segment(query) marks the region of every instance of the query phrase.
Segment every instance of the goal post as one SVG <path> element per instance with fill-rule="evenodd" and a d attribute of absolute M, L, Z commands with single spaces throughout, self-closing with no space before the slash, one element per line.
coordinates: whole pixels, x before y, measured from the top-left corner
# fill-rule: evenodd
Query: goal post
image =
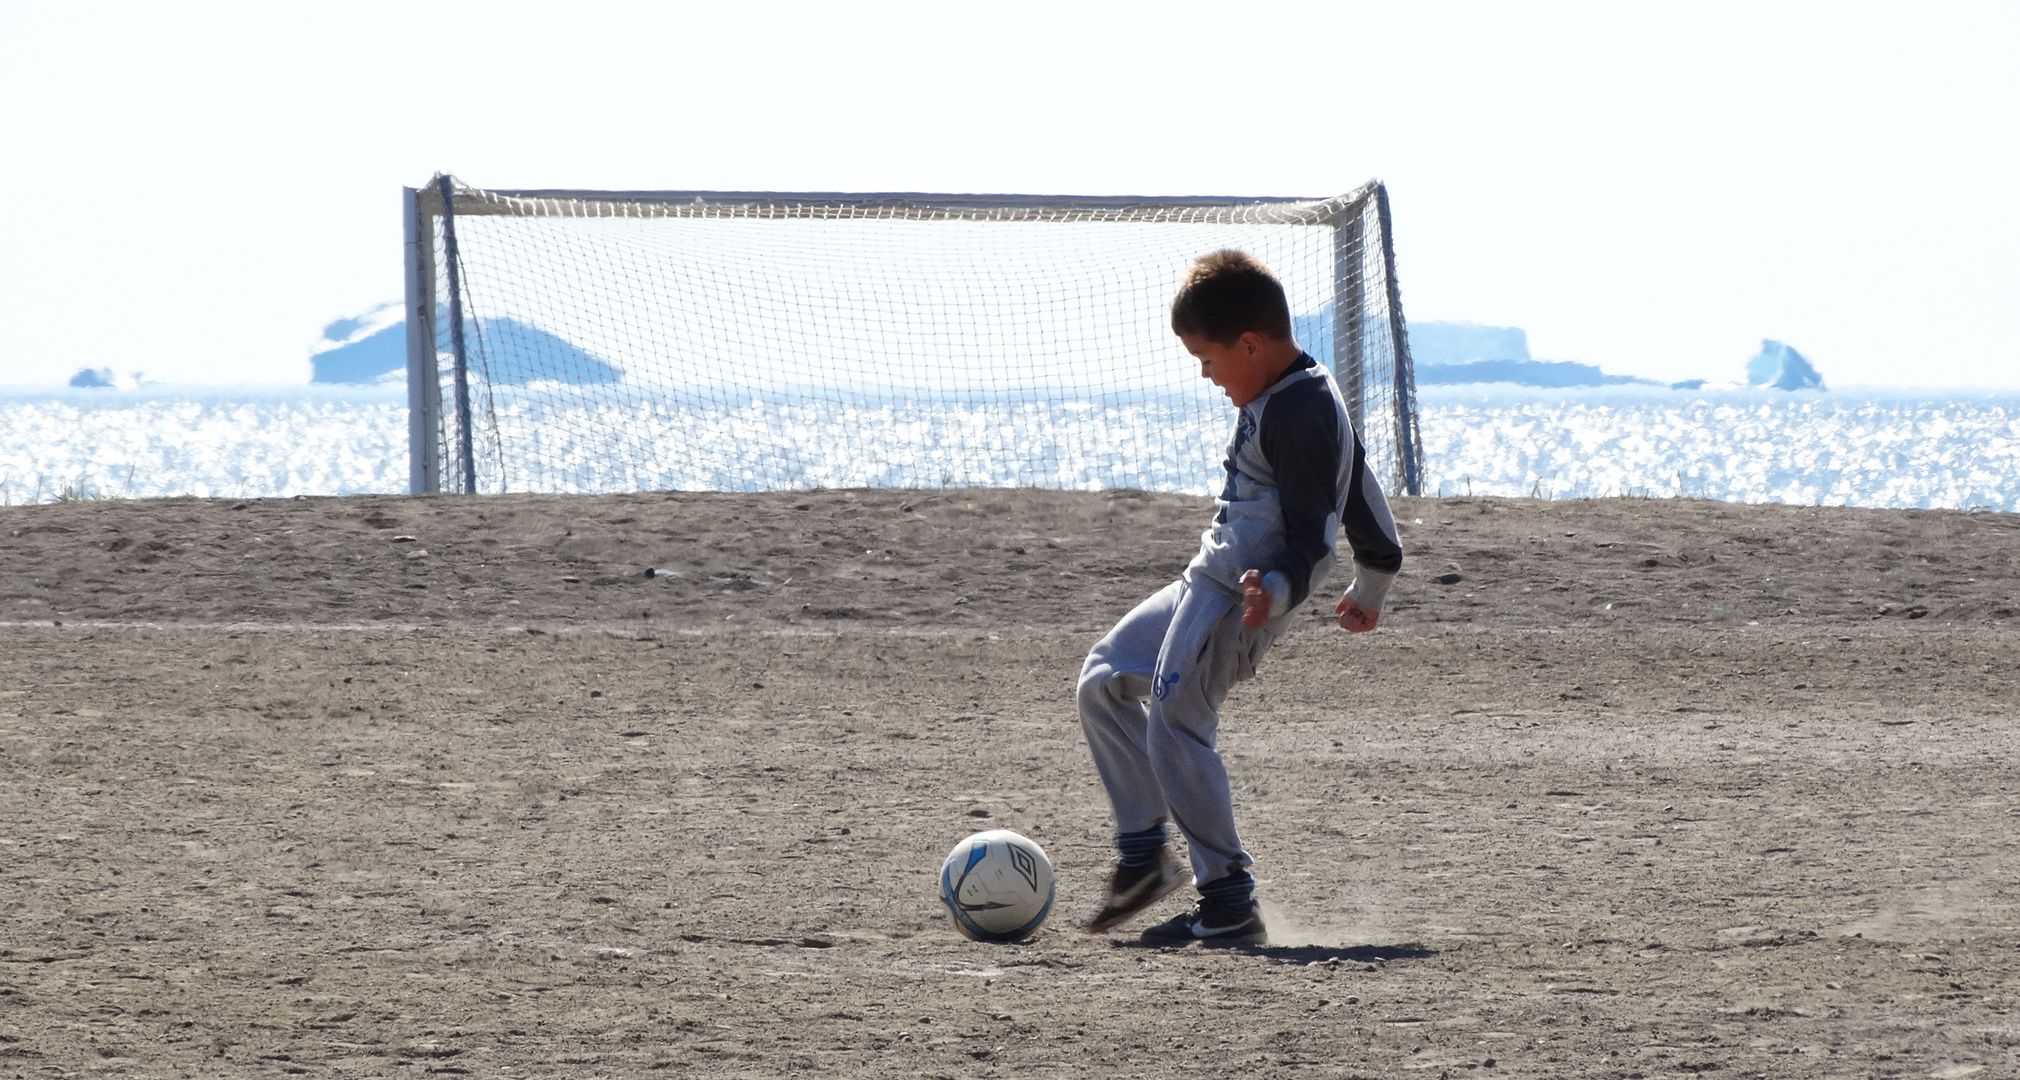
<path fill-rule="evenodd" d="M 1119 487 L 1209 494 L 1219 489 L 1230 407 L 1169 331 L 1168 302 L 1191 259 L 1226 246 L 1261 257 L 1286 284 L 1297 342 L 1336 374 L 1375 471 L 1398 493 L 1421 493 L 1422 469 L 1413 373 L 1397 284 L 1387 191 L 1376 181 L 1334 198 L 1112 197 L 903 193 L 483 190 L 442 177 L 405 193 L 411 491 L 420 492 L 766 491 L 830 487 L 1030 486 L 1090 490 Z"/>

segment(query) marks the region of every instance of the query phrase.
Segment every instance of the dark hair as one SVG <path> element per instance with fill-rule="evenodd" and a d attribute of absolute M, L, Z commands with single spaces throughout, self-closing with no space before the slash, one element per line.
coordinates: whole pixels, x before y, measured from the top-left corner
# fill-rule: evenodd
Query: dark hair
<path fill-rule="evenodd" d="M 1175 334 L 1199 336 L 1220 345 L 1233 345 L 1245 332 L 1254 331 L 1280 341 L 1292 341 L 1292 327 L 1284 289 L 1274 274 L 1256 258 L 1239 250 L 1223 249 L 1194 260 L 1171 306 L 1171 325 Z"/>

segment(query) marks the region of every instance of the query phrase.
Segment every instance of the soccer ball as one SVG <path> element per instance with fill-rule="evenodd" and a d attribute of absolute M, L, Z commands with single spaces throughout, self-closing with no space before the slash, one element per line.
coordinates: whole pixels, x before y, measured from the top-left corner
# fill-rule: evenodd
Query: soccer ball
<path fill-rule="evenodd" d="M 1019 941 L 1033 934 L 1047 917 L 1054 895 L 1054 871 L 1040 845 L 1010 830 L 991 830 L 972 834 L 955 846 L 946 858 L 940 876 L 940 895 L 959 931 L 969 939 L 993 942 Z"/>

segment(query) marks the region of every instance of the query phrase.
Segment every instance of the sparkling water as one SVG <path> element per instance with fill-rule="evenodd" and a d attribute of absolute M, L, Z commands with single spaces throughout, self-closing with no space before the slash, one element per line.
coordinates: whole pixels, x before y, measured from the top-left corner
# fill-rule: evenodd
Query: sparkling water
<path fill-rule="evenodd" d="M 1747 502 L 2020 511 L 2020 391 L 1676 391 L 1635 387 L 1564 391 L 1502 386 L 1420 388 L 1428 494 L 1560 497 L 1684 495 Z M 808 403 L 757 399 L 703 412 L 645 408 L 627 429 L 628 448 L 680 447 L 661 467 L 597 473 L 610 456 L 592 443 L 548 436 L 549 450 L 576 459 L 575 471 L 505 462 L 499 479 L 506 489 L 595 490 L 616 487 L 747 490 L 777 487 L 1025 484 L 1084 489 L 1125 486 L 1205 495 L 1219 489 L 1218 462 L 1231 413 L 1208 419 L 1166 403 L 932 404 Z M 0 392 L 0 502 L 13 504 L 73 497 L 336 495 L 407 490 L 405 388 L 387 386 L 28 391 Z M 852 452 L 819 455 L 784 478 L 751 467 L 743 448 L 757 435 L 807 447 L 850 447 Z M 947 448 L 958 430 L 961 442 L 1046 447 L 1043 466 Z M 1163 461 L 1149 449 L 1174 427 L 1199 444 L 1200 453 Z M 560 419 L 505 416 L 503 425 Z"/>
<path fill-rule="evenodd" d="M 1420 388 L 1420 414 L 1428 473 L 1427 493 L 1514 495 L 1554 498 L 1620 495 L 1681 496 L 1743 502 L 2020 511 L 2020 392 L 1875 390 L 1792 393 L 1760 389 L 1686 392 L 1630 387 L 1562 392 L 1501 386 Z"/>
<path fill-rule="evenodd" d="M 155 497 L 179 495 L 249 497 L 405 491 L 407 487 L 406 394 L 402 387 L 173 388 L 105 389 L 0 393 L 0 502 L 17 503 L 72 497 Z"/>

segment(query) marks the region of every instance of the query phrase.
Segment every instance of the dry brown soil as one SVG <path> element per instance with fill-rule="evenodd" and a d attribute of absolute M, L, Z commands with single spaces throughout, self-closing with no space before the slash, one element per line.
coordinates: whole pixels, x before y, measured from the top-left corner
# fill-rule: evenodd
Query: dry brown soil
<path fill-rule="evenodd" d="M 1410 564 L 1379 632 L 1350 638 L 1313 612 L 1230 702 L 1222 737 L 1277 943 L 1239 952 L 1159 951 L 1077 933 L 1106 873 L 1108 820 L 1072 711 L 1070 684 L 1084 650 L 1113 619 L 1183 566 L 1206 514 L 1202 500 L 1128 493 L 949 492 L 99 502 L 0 509 L 0 1077 L 301 1075 L 1147 1077 L 1999 1077 L 2020 1074 L 2020 735 L 2020 520 L 2004 515 L 1749 507 L 1690 501 L 1397 500 Z M 1012 827 L 1043 843 L 1060 872 L 1054 919 L 1028 944 L 975 945 L 952 933 L 933 896 L 938 860 L 963 834 Z"/>

